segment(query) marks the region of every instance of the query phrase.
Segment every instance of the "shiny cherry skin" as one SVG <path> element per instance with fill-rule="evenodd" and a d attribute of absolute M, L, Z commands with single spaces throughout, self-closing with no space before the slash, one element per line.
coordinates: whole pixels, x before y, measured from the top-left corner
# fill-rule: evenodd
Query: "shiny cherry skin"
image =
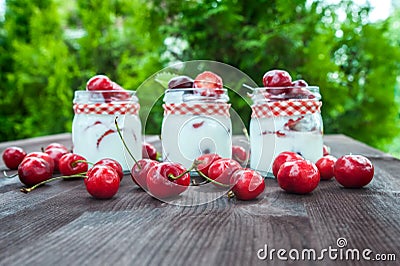
<path fill-rule="evenodd" d="M 7 148 L 3 151 L 2 158 L 6 166 L 7 167 L 12 170 L 16 170 L 20 164 L 27 154 L 21 147 L 12 146 Z"/>
<path fill-rule="evenodd" d="M 86 88 L 86 90 L 90 91 L 113 90 L 114 88 L 113 83 L 111 79 L 104 75 L 95 75 L 87 81 Z"/>
<path fill-rule="evenodd" d="M 147 177 L 147 184 L 149 193 L 154 197 L 160 199 L 175 197 L 182 193 L 187 189 L 190 184 L 190 177 L 189 173 L 183 174 L 187 170 L 180 164 L 172 162 L 161 162 L 150 168 Z M 176 177 L 182 174 L 184 175 L 177 179 L 172 179 L 170 176 Z"/>
<path fill-rule="evenodd" d="M 55 142 L 53 143 L 51 143 L 44 148 L 44 151 L 48 151 L 46 150 L 56 148 L 58 149 L 61 149 L 65 151 L 65 153 L 69 152 L 69 150 L 65 145 Z"/>
<path fill-rule="evenodd" d="M 122 166 L 121 165 L 119 162 L 111 158 L 104 158 L 93 164 L 96 165 L 105 165 L 110 167 L 114 169 L 117 173 L 120 178 L 120 180 L 122 180 L 124 175 Z"/>
<path fill-rule="evenodd" d="M 280 187 L 287 192 L 291 193 L 300 194 L 307 194 L 313 191 L 318 185 L 320 181 L 320 174 L 315 164 L 309 161 L 305 160 L 299 160 L 295 161 L 290 161 L 282 164 L 278 172 L 277 177 L 277 181 Z"/>
<path fill-rule="evenodd" d="M 373 178 L 374 174 L 374 167 L 369 159 L 361 155 L 345 155 L 339 158 L 338 158 L 334 166 L 334 175 L 336 180 L 343 186 L 347 188 L 360 188 L 370 183 Z"/>
<path fill-rule="evenodd" d="M 154 166 L 160 162 L 146 158 L 137 161 L 137 164 L 135 163 L 131 170 L 131 176 L 134 183 L 144 190 L 147 190 L 147 175 L 150 169 Z"/>
<path fill-rule="evenodd" d="M 194 83 L 193 79 L 187 76 L 183 76 L 178 76 L 173 78 L 169 80 L 168 85 L 168 89 L 185 88 L 192 88 Z"/>
<path fill-rule="evenodd" d="M 246 150 L 241 146 L 236 145 L 232 145 L 232 159 L 233 159 L 237 161 L 241 164 L 245 164 L 248 160 L 249 155 L 248 154 Z"/>
<path fill-rule="evenodd" d="M 231 185 L 230 183 L 230 179 L 233 173 L 237 170 L 241 168 L 241 165 L 236 161 L 232 159 L 223 158 L 218 160 L 217 160 L 210 165 L 208 172 L 208 177 L 220 183 L 227 185 Z"/>
<path fill-rule="evenodd" d="M 49 179 L 52 177 L 53 172 L 48 162 L 40 157 L 25 157 L 18 167 L 18 175 L 21 182 L 27 186 L 32 186 L 39 183 Z"/>
<path fill-rule="evenodd" d="M 62 175 L 67 176 L 79 174 L 84 173 L 88 171 L 88 164 L 83 156 L 73 153 L 66 153 L 60 158 L 59 163 L 59 170 Z"/>
<path fill-rule="evenodd" d="M 296 80 L 292 82 L 291 86 L 296 87 L 307 87 L 308 85 L 308 84 L 305 80 L 301 79 L 297 80 Z"/>
<path fill-rule="evenodd" d="M 320 176 L 321 180 L 330 180 L 334 175 L 334 167 L 335 163 L 337 160 L 337 158 L 331 155 L 326 155 L 319 159 L 316 163 L 316 165 L 320 173 Z"/>
<path fill-rule="evenodd" d="M 96 165 L 88 170 L 86 178 L 84 178 L 84 182 L 87 190 L 89 194 L 95 198 L 100 199 L 108 199 L 113 197 L 118 191 L 120 184 L 120 178 L 117 172 L 112 168 L 108 166 L 104 165 Z"/>
<path fill-rule="evenodd" d="M 37 157 L 43 159 L 48 162 L 52 173 L 54 172 L 54 161 L 47 153 L 41 152 L 31 152 L 26 155 L 26 157 Z"/>
<path fill-rule="evenodd" d="M 49 148 L 44 151 L 46 153 L 53 159 L 54 165 L 54 169 L 55 171 L 59 171 L 59 161 L 62 156 L 67 153 L 69 152 L 65 150 L 65 149 L 53 147 L 54 148 Z"/>
<path fill-rule="evenodd" d="M 142 158 L 148 158 L 146 159 L 156 160 L 157 158 L 157 151 L 154 145 L 153 145 L 149 143 L 143 143 L 142 146 Z"/>
<path fill-rule="evenodd" d="M 150 169 L 160 162 L 146 158 L 137 161 L 137 164 L 135 163 L 130 172 L 133 182 L 138 185 L 138 186 L 144 190 L 148 190 L 147 183 L 147 175 Z"/>
<path fill-rule="evenodd" d="M 216 97 L 217 96 L 224 93 L 223 89 L 222 91 L 223 86 L 223 82 L 221 77 L 214 73 L 210 71 L 205 71 L 196 76 L 196 77 L 193 83 L 193 87 L 199 89 L 194 91 L 195 94 L 199 94 L 202 96 Z"/>
<path fill-rule="evenodd" d="M 284 151 L 286 152 L 282 152 L 274 159 L 272 167 L 272 171 L 274 176 L 277 177 L 277 176 L 279 169 L 283 163 L 290 161 L 302 160 L 304 158 L 298 154 L 294 152 L 288 151 Z"/>
<path fill-rule="evenodd" d="M 271 70 L 267 72 L 266 72 L 263 77 L 263 85 L 266 87 L 287 87 L 292 85 L 292 81 L 291 77 L 289 73 L 283 70 Z M 268 91 L 270 94 L 277 95 L 285 92 L 287 90 L 284 88 L 280 89 L 269 89 Z"/>
<path fill-rule="evenodd" d="M 196 160 L 196 162 L 200 163 L 197 166 L 197 170 L 201 172 L 205 175 L 208 176 L 208 171 L 212 163 L 222 158 L 218 154 L 212 153 L 208 153 L 210 154 L 204 154 L 198 157 Z"/>
<path fill-rule="evenodd" d="M 265 183 L 264 179 L 258 172 L 251 169 L 240 169 L 234 172 L 231 177 L 231 184 L 234 184 L 231 190 L 238 199 L 243 200 L 251 200 L 257 198 L 265 189 Z"/>

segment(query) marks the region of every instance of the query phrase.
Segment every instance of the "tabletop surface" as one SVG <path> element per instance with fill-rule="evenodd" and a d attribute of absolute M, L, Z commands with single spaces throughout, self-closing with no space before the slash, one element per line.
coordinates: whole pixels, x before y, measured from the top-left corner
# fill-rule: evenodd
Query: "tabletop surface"
<path fill-rule="evenodd" d="M 323 140 L 331 149 L 331 154 L 337 157 L 351 153 L 364 155 L 372 161 L 375 167 L 375 177 L 369 185 L 361 189 L 344 189 L 335 180 L 321 181 L 317 189 L 308 195 L 289 194 L 281 190 L 274 179 L 266 179 L 266 190 L 257 200 L 245 201 L 230 199 L 222 194 L 211 201 L 193 206 L 182 206 L 166 203 L 153 198 L 136 186 L 128 174 L 124 177 L 117 195 L 109 200 L 97 200 L 88 195 L 82 180 L 65 181 L 61 180 L 41 187 L 28 194 L 20 193 L 22 186 L 18 178 L 0 178 L 0 265 L 225 265 L 284 265 L 291 263 L 302 265 L 316 265 L 323 261 L 323 265 L 376 265 L 378 259 L 387 260 L 379 265 L 398 265 L 400 242 L 400 177 L 400 160 L 343 135 L 326 135 Z M 0 152 L 9 146 L 16 145 L 24 148 L 27 152 L 36 151 L 52 142 L 58 142 L 71 147 L 71 135 L 67 133 L 44 137 L 0 143 Z M 159 137 L 149 136 L 146 141 L 153 143 L 160 150 Z M 7 169 L 1 161 L 0 170 Z"/>

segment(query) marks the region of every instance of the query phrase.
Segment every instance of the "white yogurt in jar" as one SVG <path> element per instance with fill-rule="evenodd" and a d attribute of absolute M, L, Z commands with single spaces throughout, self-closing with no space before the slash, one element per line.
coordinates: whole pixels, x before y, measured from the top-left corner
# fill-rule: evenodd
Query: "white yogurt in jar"
<path fill-rule="evenodd" d="M 290 151 L 298 153 L 308 160 L 315 162 L 323 156 L 323 124 L 320 109 L 321 104 L 319 101 L 320 97 L 318 88 L 312 87 L 314 97 L 301 99 L 303 98 L 276 100 L 271 102 L 269 98 L 264 98 L 259 95 L 263 88 L 257 89 L 253 95 L 253 112 L 250 124 L 250 142 L 251 148 L 250 163 L 250 167 L 258 171 L 264 175 L 270 176 L 272 171 L 272 164 L 276 156 L 285 151 Z"/>
<path fill-rule="evenodd" d="M 134 162 L 125 148 L 115 125 L 115 117 L 123 137 L 130 151 L 137 161 L 142 158 L 142 150 L 141 123 L 138 114 L 139 108 L 138 101 L 133 91 L 124 91 L 125 95 L 121 98 L 114 98 L 106 102 L 99 91 L 75 91 L 74 107 L 75 115 L 73 121 L 72 130 L 73 152 L 85 157 L 90 162 L 95 163 L 101 159 L 106 158 L 111 158 L 117 160 L 121 165 L 124 171 L 129 171 L 132 167 Z"/>
<path fill-rule="evenodd" d="M 194 160 L 203 154 L 212 153 L 216 153 L 225 158 L 231 158 L 232 148 L 232 127 L 229 115 L 229 104 L 226 103 L 229 99 L 226 94 L 215 97 L 203 97 L 199 95 L 187 94 L 182 94 L 182 89 L 167 90 L 164 99 L 164 115 L 161 134 L 163 160 L 181 163 L 184 167 L 188 168 L 192 165 Z"/>

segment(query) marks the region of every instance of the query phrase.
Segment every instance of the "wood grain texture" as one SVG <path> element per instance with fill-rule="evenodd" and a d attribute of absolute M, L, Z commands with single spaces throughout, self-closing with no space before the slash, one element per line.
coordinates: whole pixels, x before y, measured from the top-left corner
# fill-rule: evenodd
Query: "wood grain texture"
<path fill-rule="evenodd" d="M 400 183 L 399 179 L 400 161 L 388 155 L 342 135 L 325 136 L 325 143 L 332 147 L 332 155 L 339 156 L 352 152 L 366 155 L 373 161 L 376 171 L 374 179 L 365 189 L 343 189 L 334 180 L 322 182 L 312 194 L 300 196 L 283 192 L 272 178 L 266 180 L 267 189 L 258 200 L 246 202 L 229 199 L 223 195 L 210 202 L 193 207 L 172 205 L 152 198 L 133 183 L 129 175 L 125 175 L 118 194 L 110 200 L 95 200 L 87 193 L 82 180 L 66 181 L 61 180 L 42 187 L 28 194 L 18 192 L 22 186 L 17 179 L 0 178 L 0 265 L 286 265 L 291 262 L 297 265 L 320 265 L 319 261 L 280 261 L 275 255 L 274 260 L 260 260 L 257 256 L 257 251 L 267 245 L 269 249 L 314 249 L 318 252 L 327 247 L 337 248 L 336 240 L 340 237 L 347 238 L 347 248 L 370 249 L 375 253 L 396 253 L 398 265 L 400 242 L 400 214 L 399 209 Z M 70 134 L 63 134 L 44 138 L 19 141 L 19 145 L 34 151 L 54 140 L 70 146 Z M 366 261 L 333 261 L 326 256 L 323 265 L 365 265 Z M 150 142 L 160 146 L 158 137 L 147 137 Z M 383 262 L 377 265 L 396 265 L 396 262 Z M 15 143 L 0 144 L 2 149 Z"/>

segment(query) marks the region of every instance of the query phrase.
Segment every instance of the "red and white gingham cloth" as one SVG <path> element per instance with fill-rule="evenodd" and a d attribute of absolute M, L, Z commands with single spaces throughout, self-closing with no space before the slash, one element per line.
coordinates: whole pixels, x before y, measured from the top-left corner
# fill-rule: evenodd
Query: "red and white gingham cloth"
<path fill-rule="evenodd" d="M 290 100 L 288 101 L 283 101 L 269 102 L 261 104 L 253 105 L 252 108 L 252 116 L 250 117 L 257 118 L 262 118 L 276 116 L 292 116 L 309 114 L 319 112 L 321 108 L 322 102 L 313 100 Z"/>
<path fill-rule="evenodd" d="M 141 106 L 137 103 L 95 103 L 89 104 L 75 103 L 73 107 L 75 114 L 92 114 L 113 115 L 118 114 L 122 115 L 126 114 L 137 115 Z"/>
<path fill-rule="evenodd" d="M 225 116 L 229 117 L 230 116 L 229 112 L 230 104 L 224 103 L 211 103 L 191 104 L 182 103 L 178 104 L 163 104 L 164 111 L 164 115 L 184 115 L 188 114 L 193 115 L 216 115 Z"/>

